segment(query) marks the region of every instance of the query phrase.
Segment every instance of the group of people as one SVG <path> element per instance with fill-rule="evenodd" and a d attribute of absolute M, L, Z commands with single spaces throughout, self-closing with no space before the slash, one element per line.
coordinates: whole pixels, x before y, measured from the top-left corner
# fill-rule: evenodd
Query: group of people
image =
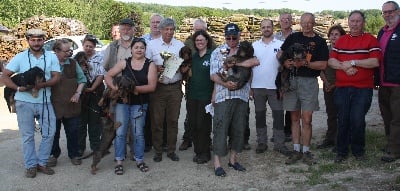
<path fill-rule="evenodd" d="M 220 159 L 230 153 L 227 166 L 237 171 L 246 171 L 245 167 L 238 162 L 237 156 L 246 146 L 248 139 L 249 100 L 254 100 L 257 141 L 256 153 L 262 153 L 268 150 L 268 141 L 266 120 L 267 102 L 272 112 L 274 150 L 288 157 L 284 164 L 290 165 L 300 160 L 309 165 L 317 163 L 310 150 L 312 134 L 312 112 L 319 110 L 318 96 L 319 88 L 317 76 L 321 76 L 326 107 L 328 128 L 325 139 L 316 148 L 334 147 L 336 154 L 334 162 L 340 163 L 347 159 L 350 147 L 352 153 L 357 160 L 365 160 L 365 116 L 371 105 L 373 88 L 379 87 L 379 105 L 384 123 L 387 142 L 381 161 L 390 162 L 400 158 L 399 126 L 400 80 L 399 55 L 400 11 L 397 2 L 389 1 L 382 5 L 382 15 L 386 24 L 378 34 L 378 39 L 364 31 L 365 19 L 363 12 L 357 10 L 350 12 L 348 19 L 350 31 L 347 35 L 340 25 L 333 25 L 328 32 L 330 46 L 314 31 L 315 17 L 312 13 L 305 13 L 300 17 L 301 32 L 291 30 L 292 18 L 291 13 L 281 13 L 280 18 L 281 31 L 275 33 L 272 19 L 261 20 L 260 27 L 262 38 L 252 43 L 254 57 L 236 62 L 236 66 L 251 70 L 252 74 L 243 86 L 238 87 L 238 82 L 224 79 L 221 75 L 222 70 L 227 67 L 225 61 L 230 57 L 236 57 L 240 46 L 240 28 L 232 22 L 224 27 L 225 42 L 217 48 L 207 30 L 207 23 L 200 19 L 194 22 L 193 33 L 185 43 L 173 38 L 177 23 L 172 19 L 155 14 L 150 17 L 150 33 L 135 39 L 135 23 L 130 19 L 124 19 L 114 28 L 120 31 L 104 51 L 95 53 L 97 38 L 88 34 L 83 41 L 84 52 L 78 54 L 72 60 L 69 42 L 63 39 L 57 41 L 53 48 L 55 55 L 43 49 L 44 32 L 37 29 L 29 29 L 26 34 L 30 48 L 17 54 L 4 69 L 2 80 L 7 87 L 17 90 L 15 97 L 18 123 L 21 135 L 27 177 L 34 178 L 37 171 L 51 175 L 61 151 L 59 145 L 60 130 L 63 123 L 67 138 L 68 156 L 74 165 L 79 165 L 86 146 L 86 135 L 88 131 L 91 150 L 106 154 L 115 136 L 115 174 L 120 175 L 124 173 L 123 162 L 128 154 L 126 150 L 127 141 L 131 149 L 131 154 L 139 170 L 145 173 L 150 169 L 144 161 L 144 152 L 154 148 L 154 162 L 162 161 L 164 151 L 172 161 L 180 161 L 176 151 L 179 115 L 183 96 L 182 83 L 186 84 L 185 93 L 187 114 L 185 122 L 184 140 L 178 150 L 185 150 L 193 144 L 194 148 L 193 162 L 203 164 L 213 159 L 214 172 L 216 176 L 227 176 Z M 105 87 L 116 93 L 120 88 L 112 81 L 119 76 L 126 76 L 137 86 L 129 92 L 127 99 L 120 98 L 109 109 L 109 117 L 121 125 L 116 129 L 103 129 L 101 107 L 97 104 Z M 23 72 L 37 65 L 45 71 L 46 81 L 35 84 L 40 96 L 34 98 L 25 87 L 14 84 L 9 77 L 13 74 Z M 185 47 L 191 48 L 191 63 L 181 65 L 174 74 L 167 77 L 163 75 L 166 53 L 177 58 Z M 40 122 L 42 141 L 36 154 L 34 140 L 34 118 Z M 214 109 L 213 116 L 205 110 L 210 104 Z M 289 149 L 285 144 L 288 140 L 293 142 L 293 149 Z"/>

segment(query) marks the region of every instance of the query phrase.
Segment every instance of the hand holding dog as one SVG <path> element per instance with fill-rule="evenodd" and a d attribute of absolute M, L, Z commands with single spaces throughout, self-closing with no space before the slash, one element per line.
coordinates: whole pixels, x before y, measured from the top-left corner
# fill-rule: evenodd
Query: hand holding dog
<path fill-rule="evenodd" d="M 230 90 L 236 90 L 237 86 L 237 83 L 236 82 L 228 81 L 224 83 L 224 86 Z"/>
<path fill-rule="evenodd" d="M 78 93 L 74 93 L 70 100 L 70 102 L 74 103 L 78 103 L 78 102 L 80 98 L 80 94 Z"/>

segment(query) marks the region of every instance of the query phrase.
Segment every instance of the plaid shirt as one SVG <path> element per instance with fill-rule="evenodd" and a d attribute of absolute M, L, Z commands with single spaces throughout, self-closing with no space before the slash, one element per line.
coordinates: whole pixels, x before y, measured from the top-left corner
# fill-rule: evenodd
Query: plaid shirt
<path fill-rule="evenodd" d="M 231 91 L 225 87 L 217 83 L 215 83 L 216 92 L 215 99 L 215 103 L 223 102 L 227 99 L 231 99 L 238 98 L 248 103 L 250 87 L 249 83 L 248 83 L 240 89 L 239 90 Z M 210 71 L 210 75 L 217 74 L 221 69 L 223 65 L 223 55 L 220 50 L 223 48 L 228 49 L 228 48 L 227 44 L 223 44 L 216 48 L 212 53 L 210 61 L 211 62 Z"/>

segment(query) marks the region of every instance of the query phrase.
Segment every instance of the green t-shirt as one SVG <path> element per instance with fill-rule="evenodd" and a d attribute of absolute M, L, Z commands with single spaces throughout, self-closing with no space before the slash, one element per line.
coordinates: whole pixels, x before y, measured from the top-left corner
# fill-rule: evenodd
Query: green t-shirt
<path fill-rule="evenodd" d="M 202 57 L 200 57 L 198 52 L 195 52 L 193 56 L 191 70 L 192 68 L 192 76 L 189 81 L 188 96 L 189 99 L 204 100 L 211 100 L 212 93 L 213 89 L 213 82 L 210 78 L 210 61 L 212 50 L 207 50 L 206 54 Z"/>

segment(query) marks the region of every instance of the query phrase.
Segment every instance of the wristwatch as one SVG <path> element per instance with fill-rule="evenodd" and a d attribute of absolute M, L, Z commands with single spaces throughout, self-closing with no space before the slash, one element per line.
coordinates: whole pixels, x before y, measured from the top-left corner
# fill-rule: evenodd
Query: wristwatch
<path fill-rule="evenodd" d="M 351 60 L 351 63 L 350 63 L 353 68 L 354 66 L 355 68 L 356 64 L 355 60 Z"/>

